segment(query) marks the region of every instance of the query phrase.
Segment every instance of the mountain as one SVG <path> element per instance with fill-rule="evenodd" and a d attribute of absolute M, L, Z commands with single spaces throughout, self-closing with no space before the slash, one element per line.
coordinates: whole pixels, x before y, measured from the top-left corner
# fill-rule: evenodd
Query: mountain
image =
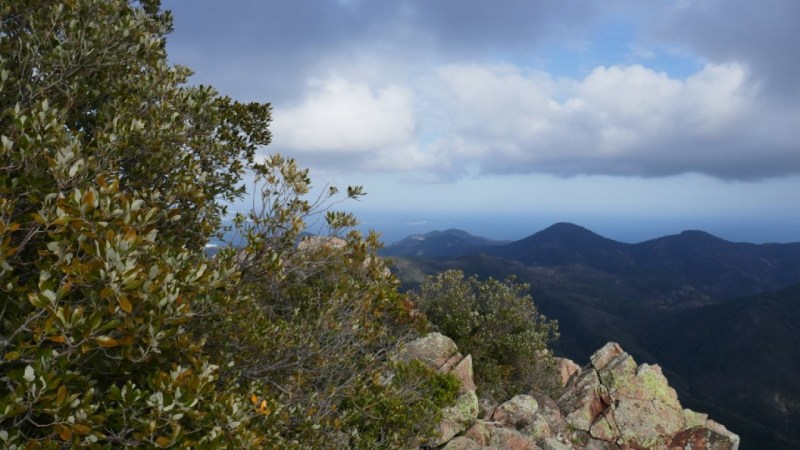
<path fill-rule="evenodd" d="M 611 275 L 617 279 L 614 283 L 626 285 L 638 293 L 638 301 L 669 308 L 702 305 L 781 288 L 800 280 L 800 244 L 765 244 L 733 243 L 701 231 L 685 231 L 681 233 L 635 244 L 627 244 L 608 239 L 575 224 L 559 223 L 529 237 L 503 245 L 475 249 L 474 252 L 516 261 L 532 267 L 578 267 Z"/>
<path fill-rule="evenodd" d="M 768 244 L 732 243 L 701 231 L 686 231 L 678 235 L 669 236 L 641 243 L 634 246 L 637 270 L 630 275 L 641 276 L 647 274 L 643 279 L 667 279 L 699 289 L 711 298 L 725 300 L 777 289 L 800 281 L 800 244 Z"/>
<path fill-rule="evenodd" d="M 405 288 L 413 288 L 427 275 L 451 268 L 484 277 L 504 278 L 510 275 L 531 285 L 531 293 L 541 313 L 558 320 L 562 338 L 555 346 L 558 353 L 574 360 L 585 360 L 593 350 L 609 341 L 618 342 L 638 360 L 662 364 L 680 395 L 690 407 L 710 411 L 743 437 L 742 448 L 800 448 L 800 428 L 794 422 L 800 410 L 800 353 L 796 346 L 800 339 L 800 244 L 758 244 L 730 242 L 702 231 L 693 230 L 634 244 L 613 241 L 574 224 L 560 223 L 518 241 L 497 245 L 473 247 L 469 254 L 435 258 L 416 256 L 396 258 L 394 268 Z"/>
<path fill-rule="evenodd" d="M 409 236 L 402 240 L 389 245 L 380 251 L 381 256 L 421 257 L 430 258 L 453 257 L 469 254 L 478 248 L 504 244 L 508 241 L 497 241 L 472 235 L 465 231 L 456 229 L 449 229 L 442 231 L 433 231 L 428 233 Z"/>
<path fill-rule="evenodd" d="M 570 264 L 584 264 L 591 267 L 600 268 L 622 267 L 632 263 L 629 249 L 630 245 L 608 239 L 594 233 L 585 228 L 569 223 L 558 223 L 546 229 L 521 240 L 490 248 L 483 248 L 480 252 L 490 255 L 516 260 L 530 266 L 556 266 Z"/>

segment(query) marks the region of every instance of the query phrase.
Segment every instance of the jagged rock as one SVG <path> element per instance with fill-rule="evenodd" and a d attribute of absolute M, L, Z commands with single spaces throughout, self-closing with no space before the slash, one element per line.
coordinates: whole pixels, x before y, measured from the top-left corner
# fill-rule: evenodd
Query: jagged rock
<path fill-rule="evenodd" d="M 442 419 L 439 425 L 439 436 L 432 444 L 438 446 L 444 444 L 450 440 L 455 436 L 465 430 L 476 420 L 478 412 L 478 399 L 474 391 L 471 391 L 458 397 L 455 405 L 442 409 Z"/>
<path fill-rule="evenodd" d="M 617 406 L 612 412 L 623 441 L 632 445 L 637 444 L 650 448 L 663 444 L 667 438 L 680 430 L 684 427 L 683 411 L 677 398 L 677 394 L 668 384 L 659 366 L 644 364 L 637 369 L 635 377 L 615 391 Z"/>
<path fill-rule="evenodd" d="M 483 446 L 468 438 L 463 436 L 459 436 L 454 438 L 445 445 L 442 450 L 477 450 L 482 448 Z"/>
<path fill-rule="evenodd" d="M 590 358 L 591 363 L 595 370 L 602 370 L 613 359 L 624 352 L 618 343 L 613 342 L 609 342 L 592 354 Z"/>
<path fill-rule="evenodd" d="M 539 440 L 550 437 L 552 436 L 552 432 L 545 418 L 539 414 L 535 414 L 532 422 L 520 430 L 525 434 L 532 437 L 537 440 Z"/>
<path fill-rule="evenodd" d="M 463 435 L 471 439 L 482 446 L 489 445 L 491 434 L 491 430 L 495 428 L 494 425 L 482 420 L 477 420 Z"/>
<path fill-rule="evenodd" d="M 534 422 L 536 414 L 538 410 L 538 403 L 534 397 L 527 395 L 517 395 L 496 408 L 492 417 L 497 422 L 507 427 L 512 427 L 520 429 L 529 425 Z"/>
<path fill-rule="evenodd" d="M 537 413 L 538 417 L 542 419 L 547 423 L 551 435 L 563 434 L 567 428 L 567 423 L 562 415 L 558 405 L 555 401 L 546 395 L 542 394 L 538 394 L 534 396 L 536 398 L 539 408 Z"/>
<path fill-rule="evenodd" d="M 620 432 L 613 414 L 608 410 L 599 416 L 592 425 L 589 431 L 593 438 L 609 442 L 613 442 L 617 440 L 620 435 Z"/>
<path fill-rule="evenodd" d="M 467 355 L 449 372 L 453 375 L 461 382 L 461 387 L 458 394 L 463 394 L 471 391 L 475 391 L 476 387 L 473 376 L 473 367 L 471 355 Z"/>
<path fill-rule="evenodd" d="M 699 426 L 705 425 L 708 419 L 708 415 L 704 413 L 699 413 L 686 408 L 683 409 L 684 427 L 685 429 L 693 428 Z"/>
<path fill-rule="evenodd" d="M 643 364 L 636 369 L 635 377 L 612 393 L 623 398 L 630 398 L 640 400 L 653 400 L 658 401 L 678 410 L 682 413 L 682 408 L 678 400 L 677 394 L 674 389 L 669 386 L 668 382 L 661 369 L 658 365 Z"/>
<path fill-rule="evenodd" d="M 410 342 L 406 344 L 401 356 L 405 360 L 417 359 L 430 367 L 438 370 L 446 364 L 450 358 L 457 354 L 458 350 L 454 341 L 448 337 L 434 332 Z"/>
<path fill-rule="evenodd" d="M 709 420 L 710 424 L 695 427 L 681 431 L 674 435 L 669 443 L 668 448 L 679 450 L 737 450 L 739 446 L 739 437 L 729 431 L 723 426 L 713 421 Z"/>
<path fill-rule="evenodd" d="M 566 358 L 555 357 L 554 360 L 556 372 L 557 372 L 561 381 L 561 387 L 565 387 L 572 376 L 577 373 L 581 370 L 580 366 L 571 360 Z"/>
<path fill-rule="evenodd" d="M 465 358 L 461 353 L 457 352 L 449 357 L 445 363 L 438 367 L 438 370 L 444 373 L 447 373 L 453 370 L 453 368 Z"/>
<path fill-rule="evenodd" d="M 490 441 L 490 445 L 499 449 L 506 450 L 536 450 L 541 448 L 536 445 L 534 440 L 514 429 L 508 428 L 497 428 L 492 431 Z"/>
<path fill-rule="evenodd" d="M 581 370 L 571 374 L 562 395 L 557 402 L 542 394 L 517 396 L 498 406 L 490 399 L 475 396 L 471 356 L 462 357 L 454 343 L 444 336 L 435 333 L 408 344 L 404 358 L 416 358 L 441 371 L 452 373 L 461 381 L 461 394 L 454 406 L 444 409 L 439 438 L 427 444 L 449 450 L 470 450 L 482 448 L 498 450 L 565 450 L 569 449 L 600 450 L 666 449 L 675 450 L 737 450 L 740 438 L 703 414 L 681 407 L 675 391 L 670 387 L 659 365 L 638 365 L 618 344 L 608 343 L 592 355 L 590 364 Z M 482 420 L 476 420 L 480 409 Z"/>
<path fill-rule="evenodd" d="M 613 357 L 601 368 L 597 369 L 601 384 L 605 387 L 608 392 L 612 393 L 622 386 L 628 384 L 635 375 L 637 370 L 637 364 L 630 355 L 624 352 Z"/>
<path fill-rule="evenodd" d="M 707 416 L 681 407 L 675 390 L 671 388 L 658 365 L 643 364 L 637 367 L 636 362 L 617 344 L 612 342 L 605 345 L 591 356 L 591 364 L 570 379 L 564 393 L 557 402 L 566 421 L 575 429 L 589 434 L 594 441 L 634 448 L 664 448 L 670 441 L 692 443 L 712 441 L 738 444 L 738 437 L 723 428 L 719 430 L 707 425 Z M 587 446 L 601 444 L 587 441 Z"/>
<path fill-rule="evenodd" d="M 597 372 L 592 366 L 582 371 L 580 375 L 571 379 L 564 393 L 558 400 L 558 404 L 566 421 L 575 428 L 579 430 L 588 431 L 595 420 L 607 406 L 602 400 L 600 396 L 600 384 Z"/>

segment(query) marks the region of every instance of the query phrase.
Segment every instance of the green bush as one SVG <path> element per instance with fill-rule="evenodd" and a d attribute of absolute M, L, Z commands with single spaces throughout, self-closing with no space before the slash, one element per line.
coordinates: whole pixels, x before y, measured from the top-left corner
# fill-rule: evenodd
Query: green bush
<path fill-rule="evenodd" d="M 364 238 L 357 232 L 343 232 L 355 222 L 353 216 L 328 209 L 325 197 L 313 203 L 304 199 L 309 183 L 306 172 L 298 169 L 293 161 L 276 155 L 267 159 L 258 178 L 264 182 L 262 208 L 236 220 L 240 235 L 246 236 L 246 246 L 236 252 L 223 250 L 216 258 L 234 260 L 240 275 L 235 300 L 219 307 L 219 311 L 203 315 L 194 323 L 199 329 L 208 330 L 206 347 L 216 360 L 230 361 L 233 365 L 223 368 L 223 378 L 244 379 L 264 386 L 256 395 L 271 405 L 268 435 L 287 445 L 297 445 L 303 448 L 400 448 L 409 442 L 425 440 L 432 433 L 438 411 L 449 399 L 431 395 L 431 386 L 441 385 L 440 374 L 395 366 L 390 357 L 404 340 L 413 336 L 413 318 L 396 289 L 396 282 L 374 253 L 379 244 L 374 233 Z M 304 240 L 295 245 L 308 221 L 321 217 L 330 236 Z M 347 197 L 360 196 L 359 188 L 348 188 Z M 390 383 L 379 382 L 391 373 L 396 374 Z"/>
<path fill-rule="evenodd" d="M 277 154 L 255 164 L 255 149 L 269 143 L 269 104 L 243 104 L 218 95 L 212 88 L 187 86 L 189 69 L 168 64 L 164 40 L 171 27 L 171 15 L 159 11 L 159 1 L 90 0 L 46 1 L 9 0 L 0 4 L 0 365 L 0 448 L 320 448 L 341 446 L 396 448 L 424 438 L 450 387 L 437 374 L 395 367 L 388 356 L 412 333 L 413 318 L 374 254 L 378 237 L 344 232 L 356 222 L 353 216 L 328 209 L 328 196 L 313 202 L 305 200 L 310 182 L 305 171 Z M 210 259 L 203 247 L 218 232 L 226 203 L 244 194 L 243 171 L 250 170 L 261 183 L 262 208 L 236 220 L 246 241 L 243 249 L 226 248 Z M 331 234 L 346 236 L 342 245 L 295 246 L 299 233 L 320 215 Z M 379 381 L 393 371 L 399 374 L 388 384 Z M 361 189 L 349 187 L 346 197 L 358 197 Z"/>
<path fill-rule="evenodd" d="M 490 278 L 483 282 L 474 276 L 465 278 L 463 272 L 450 270 L 428 278 L 412 296 L 416 305 L 434 327 L 454 340 L 462 353 L 471 354 L 473 359 L 476 383 L 482 394 L 501 401 L 517 394 L 538 391 L 553 393 L 558 385 L 553 367 L 553 359 L 547 345 L 558 337 L 557 322 L 548 320 L 538 312 L 530 296 L 526 294 L 530 286 L 515 283 L 512 277 L 504 282 Z"/>

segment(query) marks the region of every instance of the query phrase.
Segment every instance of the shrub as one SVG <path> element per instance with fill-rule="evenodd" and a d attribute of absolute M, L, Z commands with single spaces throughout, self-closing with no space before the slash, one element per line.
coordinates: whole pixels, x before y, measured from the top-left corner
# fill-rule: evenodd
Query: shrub
<path fill-rule="evenodd" d="M 476 383 L 483 394 L 500 401 L 517 394 L 533 391 L 553 392 L 557 385 L 552 356 L 547 345 L 558 337 L 557 322 L 548 320 L 538 312 L 530 296 L 526 294 L 530 286 L 515 283 L 513 277 L 501 282 L 491 278 L 482 282 L 475 276 L 465 278 L 463 272 L 450 270 L 428 278 L 412 296 L 416 305 L 434 327 L 455 341 L 461 352 L 471 354 L 474 362 Z"/>
<path fill-rule="evenodd" d="M 364 435 L 386 448 L 398 447 L 424 433 L 446 396 L 429 398 L 428 381 L 438 386 L 439 375 L 417 371 L 386 384 L 380 378 L 396 369 L 387 356 L 410 333 L 408 312 L 374 254 L 378 237 L 349 232 L 340 249 L 323 246 L 302 249 L 294 245 L 299 234 L 318 213 L 332 234 L 341 234 L 355 223 L 353 216 L 329 210 L 323 202 L 307 202 L 308 173 L 277 154 L 255 164 L 255 149 L 269 143 L 269 104 L 243 104 L 218 95 L 212 88 L 186 86 L 190 70 L 168 64 L 164 42 L 172 21 L 155 0 L 73 0 L 61 2 L 10 0 L 0 4 L 0 363 L 0 448 L 318 448 L 338 445 L 328 437 L 338 433 L 350 446 L 371 447 Z M 242 175 L 249 168 L 261 182 L 262 209 L 236 219 L 246 241 L 243 249 L 226 248 L 210 259 L 202 248 L 218 231 L 227 203 L 243 194 Z M 359 188 L 349 188 L 347 197 L 360 196 Z"/>

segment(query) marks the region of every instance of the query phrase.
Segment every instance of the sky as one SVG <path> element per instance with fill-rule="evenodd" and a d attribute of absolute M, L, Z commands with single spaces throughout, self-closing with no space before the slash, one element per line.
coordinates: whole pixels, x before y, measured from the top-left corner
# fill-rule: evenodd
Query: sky
<path fill-rule="evenodd" d="M 209 85 L 240 101 L 270 102 L 273 108 L 272 143 L 259 154 L 282 153 L 308 168 L 315 187 L 361 185 L 368 194 L 358 202 L 341 204 L 390 242 L 410 234 L 457 227 L 487 237 L 519 239 L 560 221 L 574 222 L 615 240 L 635 242 L 697 228 L 729 240 L 756 242 L 800 242 L 800 3 L 795 0 L 614 0 L 396 0 L 167 0 L 161 5 L 173 13 L 175 31 L 167 37 L 170 62 L 193 68 L 192 83 Z"/>

